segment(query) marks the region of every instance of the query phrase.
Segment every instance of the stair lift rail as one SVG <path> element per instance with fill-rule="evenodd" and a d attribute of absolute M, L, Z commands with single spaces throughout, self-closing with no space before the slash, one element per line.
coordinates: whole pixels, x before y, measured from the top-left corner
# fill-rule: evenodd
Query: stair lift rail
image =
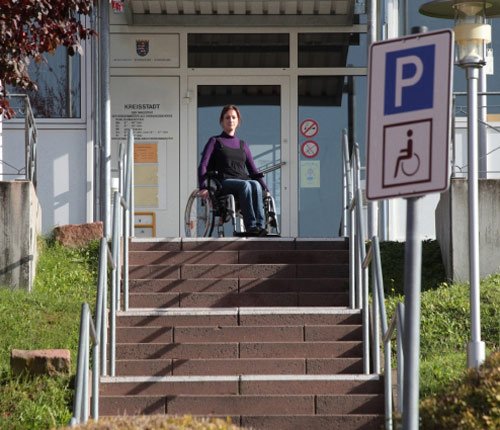
<path fill-rule="evenodd" d="M 393 426 L 392 417 L 393 410 L 392 385 L 391 341 L 396 330 L 397 374 L 397 403 L 394 408 L 398 413 L 402 413 L 403 355 L 403 343 L 404 303 L 399 303 L 391 321 L 387 325 L 387 319 L 379 242 L 377 235 L 373 236 L 367 252 L 366 244 L 363 196 L 361 185 L 361 170 L 359 148 L 356 143 L 350 150 L 346 129 L 342 136 L 343 168 L 343 216 L 341 231 L 349 240 L 349 256 L 350 268 L 349 284 L 350 308 L 355 309 L 361 309 L 363 324 L 363 363 L 364 373 L 381 373 L 380 364 L 381 349 L 378 339 L 382 337 L 384 356 L 385 416 L 386 430 L 392 430 Z M 372 309 L 370 313 L 369 281 L 371 280 Z M 370 355 L 370 343 L 373 349 Z M 370 330 L 370 320 L 372 324 Z"/>
<path fill-rule="evenodd" d="M 128 253 L 130 236 L 133 236 L 133 195 L 132 191 L 133 175 L 133 153 L 134 139 L 132 130 L 128 128 L 126 150 L 121 144 L 119 154 L 119 190 L 114 192 L 113 197 L 112 238 L 109 244 L 107 238 L 102 238 L 100 243 L 97 294 L 94 324 L 88 303 L 82 304 L 77 365 L 77 374 L 72 418 L 69 425 L 74 426 L 87 422 L 89 416 L 88 397 L 89 368 L 90 358 L 90 343 L 93 342 L 92 355 L 92 390 L 90 415 L 97 422 L 99 415 L 99 378 L 108 374 L 108 364 L 111 376 L 115 376 L 116 353 L 116 313 L 120 308 L 120 284 L 123 284 L 124 300 L 124 308 L 128 310 Z M 109 323 L 110 333 L 110 355 L 109 364 L 107 358 L 108 343 L 107 336 L 107 318 L 108 312 L 107 299 L 109 290 L 111 294 L 111 302 L 109 311 L 110 319 Z M 108 267 L 112 269 L 108 280 Z M 123 282 L 121 278 L 121 270 L 123 270 Z M 108 287 L 108 281 L 111 282 L 110 291 Z M 123 263 L 120 254 L 123 253 Z"/>

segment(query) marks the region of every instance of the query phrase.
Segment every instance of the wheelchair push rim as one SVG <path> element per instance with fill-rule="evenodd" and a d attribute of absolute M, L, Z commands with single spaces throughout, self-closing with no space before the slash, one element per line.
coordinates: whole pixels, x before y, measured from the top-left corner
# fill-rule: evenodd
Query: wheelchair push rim
<path fill-rule="evenodd" d="M 214 213 L 212 201 L 209 196 L 205 197 L 200 196 L 199 189 L 195 189 L 189 196 L 185 211 L 184 219 L 185 229 L 185 233 L 187 237 L 208 237 L 212 235 L 214 224 Z"/>

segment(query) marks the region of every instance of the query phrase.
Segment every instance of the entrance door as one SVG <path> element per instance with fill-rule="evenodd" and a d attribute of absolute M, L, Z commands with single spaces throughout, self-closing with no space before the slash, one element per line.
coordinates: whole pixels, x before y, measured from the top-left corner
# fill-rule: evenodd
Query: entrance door
<path fill-rule="evenodd" d="M 277 77 L 233 77 L 229 78 L 197 77 L 190 78 L 188 86 L 192 95 L 189 111 L 189 140 L 188 163 L 191 174 L 191 189 L 196 187 L 196 170 L 204 147 L 210 137 L 221 133 L 219 118 L 222 107 L 230 103 L 239 107 L 242 119 L 236 134 L 249 145 L 258 168 L 262 170 L 289 159 L 289 102 L 288 79 Z M 289 184 L 289 165 L 285 164 L 280 168 L 269 173 L 264 178 L 276 202 L 282 236 L 289 236 L 290 232 L 289 209 L 290 205 Z"/>

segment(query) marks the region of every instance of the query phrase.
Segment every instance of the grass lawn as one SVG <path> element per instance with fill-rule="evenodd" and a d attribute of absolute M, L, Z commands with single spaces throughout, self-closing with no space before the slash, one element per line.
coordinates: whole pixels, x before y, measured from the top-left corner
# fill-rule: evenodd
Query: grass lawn
<path fill-rule="evenodd" d="M 0 289 L 0 325 L 2 332 L 0 339 L 0 429 L 50 429 L 68 423 L 71 416 L 72 402 L 71 376 L 54 378 L 44 377 L 31 378 L 23 377 L 13 378 L 10 373 L 10 350 L 15 349 L 43 349 L 47 348 L 66 349 L 71 350 L 72 374 L 76 372 L 76 358 L 81 305 L 86 300 L 94 309 L 97 274 L 98 242 L 83 250 L 73 250 L 45 241 L 40 241 L 41 253 L 34 287 L 31 293 L 20 290 Z"/>

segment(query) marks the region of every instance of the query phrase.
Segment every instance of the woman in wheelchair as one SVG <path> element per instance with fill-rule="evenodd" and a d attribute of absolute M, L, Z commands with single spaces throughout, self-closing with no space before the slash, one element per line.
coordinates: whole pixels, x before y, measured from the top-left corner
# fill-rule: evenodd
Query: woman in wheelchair
<path fill-rule="evenodd" d="M 198 183 L 201 197 L 207 197 L 209 193 L 207 177 L 209 173 L 214 172 L 215 178 L 220 182 L 222 194 L 233 194 L 238 201 L 243 218 L 246 235 L 251 236 L 264 236 L 268 233 L 265 228 L 266 223 L 263 202 L 263 193 L 268 193 L 268 187 L 263 179 L 263 175 L 258 171 L 249 148 L 247 144 L 236 136 L 236 130 L 241 121 L 241 115 L 239 109 L 233 105 L 227 105 L 222 109 L 219 120 L 221 126 L 223 130 L 221 134 L 210 138 L 204 148 L 198 170 Z"/>

